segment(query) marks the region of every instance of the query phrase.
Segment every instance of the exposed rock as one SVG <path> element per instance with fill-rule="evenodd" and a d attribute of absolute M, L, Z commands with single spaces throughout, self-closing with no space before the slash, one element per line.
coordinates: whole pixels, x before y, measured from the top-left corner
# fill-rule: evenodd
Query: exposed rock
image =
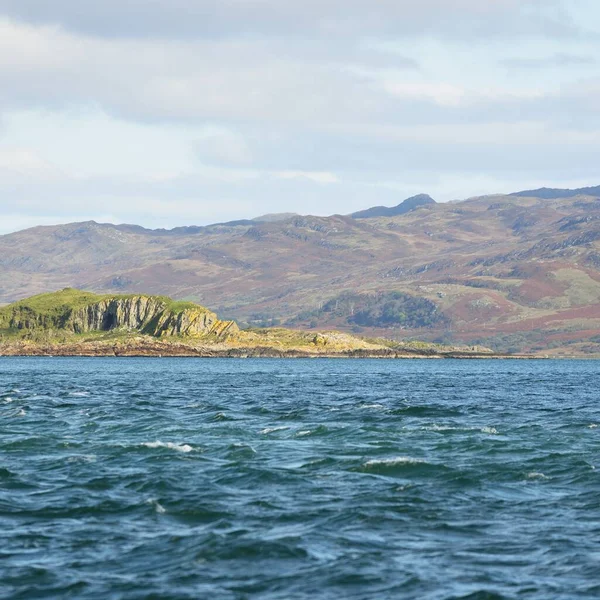
<path fill-rule="evenodd" d="M 216 314 L 201 306 L 187 303 L 180 307 L 163 297 L 147 296 L 101 297 L 90 295 L 91 301 L 80 306 L 85 293 L 74 290 L 63 290 L 63 292 L 41 296 L 49 298 L 50 308 L 38 308 L 36 304 L 31 305 L 26 301 L 5 307 L 0 315 L 0 328 L 4 326 L 14 330 L 61 330 L 77 334 L 118 330 L 136 331 L 153 337 L 174 336 L 200 337 L 205 336 L 225 338 L 240 331 L 234 321 L 220 321 Z M 61 302 L 61 294 L 75 294 L 76 305 Z"/>
<path fill-rule="evenodd" d="M 164 303 L 152 297 L 140 296 L 129 298 L 116 298 L 104 300 L 84 307 L 73 312 L 65 327 L 71 329 L 76 333 L 81 333 L 93 331 L 107 331 L 122 328 L 142 330 L 149 325 L 151 321 L 163 313 L 166 307 Z"/>

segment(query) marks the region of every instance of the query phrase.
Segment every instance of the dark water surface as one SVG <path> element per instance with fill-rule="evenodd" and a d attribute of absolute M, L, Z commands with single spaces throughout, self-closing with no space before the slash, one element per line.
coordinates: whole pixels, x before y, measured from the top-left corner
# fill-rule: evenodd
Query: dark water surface
<path fill-rule="evenodd" d="M 548 599 L 600 598 L 600 361 L 431 361 L 214 359 L 0 358 L 0 598 L 53 598 L 364 599 L 532 598 Z"/>

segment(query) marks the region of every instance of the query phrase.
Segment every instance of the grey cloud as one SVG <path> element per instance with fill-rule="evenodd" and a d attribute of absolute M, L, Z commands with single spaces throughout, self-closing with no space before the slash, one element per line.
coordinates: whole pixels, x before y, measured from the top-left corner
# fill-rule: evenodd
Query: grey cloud
<path fill-rule="evenodd" d="M 388 112 L 395 103 L 361 76 L 352 73 L 338 64 L 306 62 L 300 57 L 281 57 L 264 43 L 249 41 L 208 41 L 157 45 L 147 41 L 130 42 L 83 39 L 57 32 L 18 27 L 0 23 L 5 35 L 0 31 L 0 110 L 36 107 L 63 109 L 79 105 L 98 105 L 111 114 L 134 120 L 213 121 L 230 120 L 241 122 L 253 121 L 311 123 L 372 118 L 388 103 Z M 2 62 L 2 54 L 11 58 Z"/>
<path fill-rule="evenodd" d="M 484 2 L 480 0 L 380 0 L 306 0 L 300 2 L 284 2 L 280 0 L 132 0 L 107 0 L 83 3 L 79 0 L 54 0 L 50 2 L 35 0 L 0 0 L 0 12 L 19 20 L 39 24 L 56 24 L 71 30 L 104 37 L 211 38 L 230 35 L 319 36 L 347 36 L 434 34 L 460 38 L 514 35 L 572 36 L 581 33 L 574 24 L 555 14 L 563 4 L 560 0 L 496 0 Z"/>
<path fill-rule="evenodd" d="M 255 123 L 272 130 L 288 126 L 318 130 L 331 125 L 382 125 L 496 122 L 548 119 L 568 123 L 596 122 L 599 117 L 592 99 L 597 98 L 598 81 L 578 82 L 545 96 L 530 98 L 508 93 L 486 96 L 467 90 L 456 105 L 437 102 L 434 87 L 422 97 L 418 92 L 396 95 L 386 92 L 373 68 L 362 74 L 339 64 L 307 62 L 300 56 L 281 56 L 266 43 L 249 40 L 228 40 L 157 44 L 147 41 L 84 39 L 51 30 L 40 30 L 0 23 L 0 91 L 0 110 L 36 107 L 62 109 L 83 105 L 96 105 L 112 115 L 134 120 L 226 123 L 233 129 Z M 402 83 L 403 74 L 396 74 Z"/>

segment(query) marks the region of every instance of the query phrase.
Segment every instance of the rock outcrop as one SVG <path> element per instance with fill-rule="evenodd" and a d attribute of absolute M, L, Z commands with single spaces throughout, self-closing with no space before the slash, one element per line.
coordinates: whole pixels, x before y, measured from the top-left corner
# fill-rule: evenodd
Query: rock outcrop
<path fill-rule="evenodd" d="M 223 339 L 240 331 L 234 321 L 220 321 L 216 314 L 202 306 L 191 303 L 176 303 L 167 298 L 141 295 L 127 296 L 103 297 L 68 289 L 54 294 L 47 294 L 32 298 L 33 302 L 23 301 L 1 309 L 0 314 L 0 327 L 15 330 L 58 330 L 78 334 L 118 330 L 133 331 L 156 337 L 174 336 L 197 337 L 211 336 L 219 339 Z"/>
<path fill-rule="evenodd" d="M 93 331 L 107 331 L 122 328 L 142 330 L 154 319 L 163 313 L 165 309 L 165 303 L 147 295 L 128 298 L 113 298 L 104 300 L 73 311 L 65 327 L 71 329 L 76 333 L 83 333 Z"/>

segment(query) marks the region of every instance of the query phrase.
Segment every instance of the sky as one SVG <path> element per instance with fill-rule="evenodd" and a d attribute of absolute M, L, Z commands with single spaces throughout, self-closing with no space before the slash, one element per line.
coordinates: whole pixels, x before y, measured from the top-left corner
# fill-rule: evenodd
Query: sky
<path fill-rule="evenodd" d="M 89 220 L 137 224 L 154 228 L 205 224 L 285 211 L 320 215 L 345 214 L 375 205 L 394 205 L 413 194 L 428 193 L 439 202 L 540 187 L 577 187 L 600 184 L 600 2 L 594 0 L 225 0 L 0 0 L 0 234 L 40 225 Z"/>

